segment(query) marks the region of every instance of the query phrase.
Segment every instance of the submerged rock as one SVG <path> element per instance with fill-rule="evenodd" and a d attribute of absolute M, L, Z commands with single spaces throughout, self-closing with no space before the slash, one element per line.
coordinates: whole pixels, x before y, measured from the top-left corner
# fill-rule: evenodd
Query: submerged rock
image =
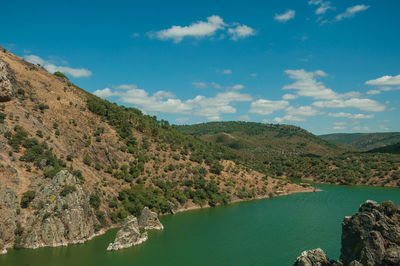
<path fill-rule="evenodd" d="M 121 229 L 118 231 L 114 242 L 109 244 L 107 248 L 108 251 L 121 249 L 128 248 L 132 246 L 140 244 L 147 240 L 148 237 L 147 232 L 141 233 L 140 232 L 139 226 L 137 220 L 137 218 L 133 216 L 128 216 L 125 220 L 125 221 Z"/>
<path fill-rule="evenodd" d="M 139 218 L 139 219 L 138 223 L 140 228 L 142 228 L 146 230 L 163 230 L 164 227 L 163 226 L 160 221 L 159 222 L 158 216 L 155 212 L 149 211 L 151 210 L 147 207 L 144 207 Z"/>
<path fill-rule="evenodd" d="M 362 265 L 400 265 L 400 207 L 391 202 L 383 202 L 381 205 L 373 201 L 367 201 L 360 206 L 358 213 L 350 217 L 345 217 L 342 226 L 342 245 L 340 259 L 339 261 L 331 261 L 327 264 L 313 264 L 314 255 L 316 250 L 303 252 L 302 256 L 298 257 L 294 265 L 349 265 L 353 266 Z M 324 254 L 322 250 L 318 249 L 318 258 L 322 258 Z"/>

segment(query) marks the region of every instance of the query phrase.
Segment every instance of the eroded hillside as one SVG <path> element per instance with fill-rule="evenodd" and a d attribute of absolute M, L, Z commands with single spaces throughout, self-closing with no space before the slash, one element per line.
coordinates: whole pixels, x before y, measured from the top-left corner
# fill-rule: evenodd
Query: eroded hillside
<path fill-rule="evenodd" d="M 239 200 L 287 194 L 298 191 L 312 191 L 312 188 L 303 188 L 284 179 L 275 179 L 250 169 L 243 164 L 239 156 L 228 148 L 203 141 L 195 137 L 185 136 L 169 126 L 168 121 L 159 121 L 154 117 L 145 115 L 136 109 L 119 106 L 96 97 L 74 85 L 61 73 L 51 74 L 41 67 L 28 62 L 0 48 L 0 230 L 0 251 L 10 247 L 28 247 L 55 246 L 84 241 L 125 219 L 130 214 L 137 216 L 145 206 L 159 213 L 168 213 L 203 206 L 214 206 Z"/>

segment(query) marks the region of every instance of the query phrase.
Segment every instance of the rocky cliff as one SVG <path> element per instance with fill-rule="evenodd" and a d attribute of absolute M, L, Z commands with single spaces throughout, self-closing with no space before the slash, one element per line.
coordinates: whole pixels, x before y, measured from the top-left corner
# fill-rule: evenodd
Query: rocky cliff
<path fill-rule="evenodd" d="M 360 206 L 358 213 L 350 217 L 345 217 L 342 226 L 342 244 L 340 260 L 336 261 L 329 260 L 321 249 L 312 250 L 303 252 L 297 259 L 294 265 L 300 266 L 317 265 L 400 265 L 400 207 L 390 202 L 383 202 L 381 205 L 373 201 L 367 201 Z"/>
<path fill-rule="evenodd" d="M 148 237 L 147 232 L 141 233 L 139 227 L 137 220 L 137 218 L 133 216 L 128 216 L 125 221 L 121 229 L 118 231 L 114 242 L 109 244 L 107 248 L 108 251 L 128 248 L 132 246 L 140 244 L 145 241 L 146 241 Z"/>

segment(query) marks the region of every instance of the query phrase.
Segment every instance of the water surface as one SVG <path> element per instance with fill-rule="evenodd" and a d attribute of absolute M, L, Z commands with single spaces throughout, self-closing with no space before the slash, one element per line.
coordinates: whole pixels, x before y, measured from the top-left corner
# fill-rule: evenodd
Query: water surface
<path fill-rule="evenodd" d="M 400 205 L 400 190 L 387 188 L 353 187 L 319 185 L 323 192 L 297 194 L 283 197 L 239 203 L 221 207 L 191 211 L 159 218 L 164 225 L 165 230 L 150 232 L 148 241 L 140 245 L 124 250 L 113 252 L 105 251 L 108 243 L 113 241 L 117 229 L 111 230 L 106 234 L 83 244 L 56 248 L 44 248 L 33 250 L 9 250 L 8 254 L 0 256 L 0 266 L 10 266 L 43 266 L 52 265 L 63 266 L 94 265 L 98 266 L 109 265 L 121 266 L 136 265 L 292 265 L 296 257 L 304 250 L 320 247 L 325 250 L 330 258 L 337 259 L 340 251 L 341 222 L 345 216 L 354 214 L 361 203 L 368 199 L 379 201 L 391 200 Z"/>

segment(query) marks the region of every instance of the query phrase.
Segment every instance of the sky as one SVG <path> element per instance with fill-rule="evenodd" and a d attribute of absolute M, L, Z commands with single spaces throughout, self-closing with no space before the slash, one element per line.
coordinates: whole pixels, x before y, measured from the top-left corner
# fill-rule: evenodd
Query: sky
<path fill-rule="evenodd" d="M 126 106 L 138 108 L 147 114 L 168 120 L 172 124 L 190 124 L 212 121 L 247 121 L 296 125 L 318 134 L 345 132 L 379 132 L 400 131 L 400 21 L 398 0 L 337 0 L 239 1 L 231 0 L 207 1 L 70 1 L 66 2 L 17 0 L 2 2 L 0 45 L 26 60 L 44 66 L 49 72 L 62 71 L 78 86 L 103 98 Z"/>

